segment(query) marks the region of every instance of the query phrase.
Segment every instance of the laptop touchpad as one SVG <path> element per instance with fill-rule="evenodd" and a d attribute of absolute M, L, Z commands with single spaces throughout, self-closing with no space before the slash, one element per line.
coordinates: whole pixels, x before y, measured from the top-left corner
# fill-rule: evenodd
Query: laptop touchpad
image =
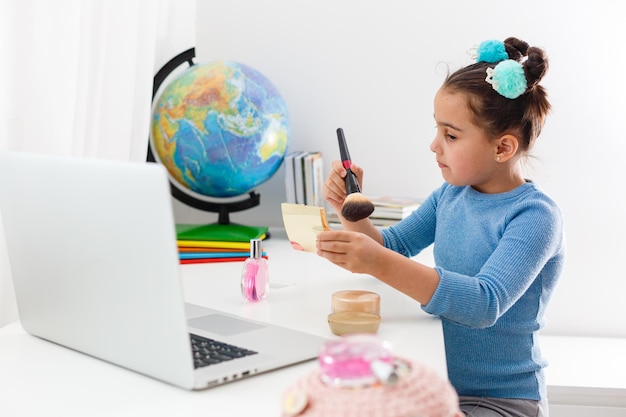
<path fill-rule="evenodd" d="M 209 332 L 226 336 L 233 335 L 265 327 L 264 326 L 230 317 L 218 314 L 213 314 L 199 317 L 188 320 L 188 324 L 192 327 Z"/>

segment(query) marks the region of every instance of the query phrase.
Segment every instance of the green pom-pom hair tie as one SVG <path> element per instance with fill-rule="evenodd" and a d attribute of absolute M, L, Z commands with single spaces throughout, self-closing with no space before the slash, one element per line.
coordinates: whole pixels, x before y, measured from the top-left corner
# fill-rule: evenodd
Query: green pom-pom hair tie
<path fill-rule="evenodd" d="M 509 99 L 515 99 L 524 93 L 527 88 L 527 82 L 522 64 L 509 58 L 504 42 L 497 40 L 486 40 L 475 46 L 468 51 L 471 57 L 478 62 L 483 62 L 493 64 L 498 64 L 493 68 L 486 68 L 487 75 L 485 81 L 492 85 L 493 89 L 501 95 Z"/>
<path fill-rule="evenodd" d="M 476 61 L 479 62 L 496 63 L 508 59 L 509 57 L 503 42 L 498 40 L 487 40 L 480 43 L 476 50 Z"/>
<path fill-rule="evenodd" d="M 475 45 L 467 51 L 473 61 L 479 62 L 496 63 L 508 59 L 509 57 L 503 42 L 498 40 L 486 40 L 477 45 Z"/>
<path fill-rule="evenodd" d="M 492 85 L 493 89 L 501 95 L 509 99 L 514 99 L 522 95 L 527 90 L 527 82 L 522 64 L 514 60 L 508 59 L 498 63 L 494 68 L 487 68 L 486 71 L 487 75 L 485 81 Z"/>

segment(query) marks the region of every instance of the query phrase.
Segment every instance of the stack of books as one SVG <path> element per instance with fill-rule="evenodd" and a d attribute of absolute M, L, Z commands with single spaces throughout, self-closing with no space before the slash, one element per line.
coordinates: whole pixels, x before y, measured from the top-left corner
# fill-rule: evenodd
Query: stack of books
<path fill-rule="evenodd" d="M 403 197 L 381 196 L 369 197 L 370 201 L 374 204 L 374 212 L 370 215 L 370 219 L 375 220 L 391 220 L 396 222 L 406 217 L 419 207 L 423 201 L 423 199 Z"/>
<path fill-rule="evenodd" d="M 285 176 L 286 202 L 292 204 L 301 204 L 321 207 L 325 206 L 322 191 L 324 179 L 322 153 L 315 151 L 295 151 L 285 155 Z"/>
<path fill-rule="evenodd" d="M 266 239 L 268 235 L 268 227 L 262 226 L 250 226 L 235 224 L 209 224 L 205 225 L 189 224 L 176 224 L 177 242 L 180 264 L 219 262 L 237 262 L 244 261 L 250 256 L 250 239 Z M 261 256 L 267 258 L 265 250 Z"/>
<path fill-rule="evenodd" d="M 367 196 L 374 205 L 374 212 L 368 217 L 376 227 L 388 227 L 396 223 L 409 215 L 422 204 L 424 199 L 403 197 L 381 196 L 377 196 L 373 197 Z M 336 213 L 329 213 L 328 218 L 329 222 L 333 228 L 337 228 L 341 224 Z"/>

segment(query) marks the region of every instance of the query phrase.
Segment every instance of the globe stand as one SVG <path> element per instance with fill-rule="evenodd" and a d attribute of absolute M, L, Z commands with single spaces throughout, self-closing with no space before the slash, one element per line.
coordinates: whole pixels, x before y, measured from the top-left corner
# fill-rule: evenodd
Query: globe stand
<path fill-rule="evenodd" d="M 217 202 L 200 199 L 182 191 L 175 183 L 170 180 L 170 188 L 172 196 L 181 202 L 195 208 L 205 211 L 218 213 L 218 224 L 222 225 L 226 225 L 230 224 L 229 213 L 236 212 L 252 208 L 260 204 L 260 195 L 254 191 L 248 192 L 248 198 L 239 201 L 229 202 Z M 154 77 L 153 84 L 152 101 L 154 99 L 161 85 L 170 74 L 179 67 L 186 63 L 190 66 L 196 65 L 193 60 L 195 57 L 195 48 L 190 48 L 174 57 L 161 68 Z M 147 162 L 158 163 L 153 153 L 151 140 L 149 140 L 147 155 Z"/>
<path fill-rule="evenodd" d="M 254 191 L 248 193 L 249 198 L 239 201 L 224 203 L 212 202 L 195 198 L 183 192 L 170 181 L 170 187 L 172 195 L 178 200 L 183 203 L 198 209 L 210 212 L 214 212 L 218 213 L 218 224 L 222 225 L 226 225 L 230 224 L 229 214 L 232 212 L 242 211 L 260 205 L 260 195 Z"/>

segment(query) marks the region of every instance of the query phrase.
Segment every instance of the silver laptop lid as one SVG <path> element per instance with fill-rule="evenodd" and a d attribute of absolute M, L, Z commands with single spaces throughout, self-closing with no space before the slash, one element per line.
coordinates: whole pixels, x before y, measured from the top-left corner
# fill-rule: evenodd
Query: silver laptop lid
<path fill-rule="evenodd" d="M 185 388 L 193 388 L 194 378 L 180 280 L 171 278 L 179 276 L 175 231 L 166 170 L 158 164 L 135 163 L 48 156 L 15 152 L 0 152 L 0 207 L 21 322 L 27 332 L 51 341 Z"/>

